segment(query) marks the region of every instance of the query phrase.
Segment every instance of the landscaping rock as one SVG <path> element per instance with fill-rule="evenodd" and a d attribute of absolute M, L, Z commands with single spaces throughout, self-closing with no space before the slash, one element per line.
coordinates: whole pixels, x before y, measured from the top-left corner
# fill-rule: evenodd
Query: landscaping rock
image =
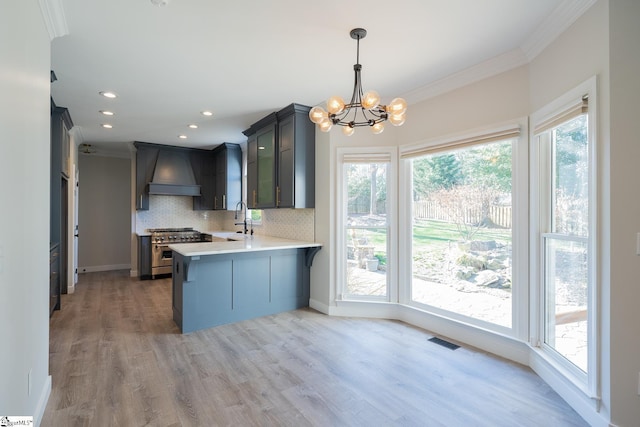
<path fill-rule="evenodd" d="M 470 250 L 475 251 L 488 251 L 492 250 L 496 248 L 496 242 L 492 240 L 490 241 L 471 241 L 470 244 Z"/>

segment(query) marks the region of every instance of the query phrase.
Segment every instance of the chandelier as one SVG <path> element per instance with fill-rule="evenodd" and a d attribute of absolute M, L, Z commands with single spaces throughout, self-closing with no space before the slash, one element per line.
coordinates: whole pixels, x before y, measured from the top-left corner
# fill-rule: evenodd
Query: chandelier
<path fill-rule="evenodd" d="M 367 32 L 364 28 L 356 28 L 350 31 L 351 38 L 357 40 L 357 59 L 354 65 L 355 79 L 353 93 L 350 101 L 347 105 L 340 96 L 333 96 L 327 100 L 327 111 L 317 106 L 311 109 L 309 113 L 310 120 L 316 124 L 322 132 L 329 132 L 334 124 L 342 127 L 342 132 L 348 136 L 353 134 L 356 127 L 369 126 L 374 134 L 380 134 L 384 129 L 384 123 L 387 119 L 395 126 L 400 126 L 405 122 L 407 105 L 405 100 L 401 98 L 394 98 L 389 105 L 380 105 L 380 95 L 373 90 L 363 93 L 361 78 L 361 71 L 362 67 L 359 61 L 359 42 L 366 36 Z"/>

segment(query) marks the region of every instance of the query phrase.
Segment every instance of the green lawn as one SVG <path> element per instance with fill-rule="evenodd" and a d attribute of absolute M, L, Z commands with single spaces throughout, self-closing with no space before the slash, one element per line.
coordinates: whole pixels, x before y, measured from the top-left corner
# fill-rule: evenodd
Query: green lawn
<path fill-rule="evenodd" d="M 419 244 L 427 244 L 456 242 L 462 239 L 455 224 L 443 221 L 427 220 L 420 220 L 414 225 L 413 232 L 413 241 Z M 482 228 L 474 235 L 474 240 L 493 240 L 504 243 L 510 243 L 512 238 L 510 229 L 494 228 Z M 377 231 L 373 230 L 368 230 L 366 234 L 371 244 L 377 247 L 384 248 L 386 245 L 386 236 L 384 230 Z"/>
<path fill-rule="evenodd" d="M 457 242 L 463 240 L 455 224 L 446 221 L 426 220 L 420 220 L 413 226 L 413 240 L 416 246 L 427 246 L 432 248 L 439 245 L 447 245 L 451 242 Z M 367 230 L 359 230 L 358 235 L 367 237 L 369 244 L 375 246 L 375 256 L 380 259 L 381 264 L 386 264 L 386 231 L 383 229 L 371 229 Z M 474 240 L 494 240 L 503 244 L 509 244 L 512 238 L 510 229 L 492 228 L 481 228 L 474 236 Z"/>
<path fill-rule="evenodd" d="M 413 241 L 419 244 L 432 244 L 440 242 L 444 243 L 461 241 L 462 238 L 455 224 L 443 221 L 427 220 L 420 220 L 414 225 L 413 232 Z M 512 238 L 510 229 L 494 228 L 481 228 L 474 236 L 473 240 L 493 240 L 504 243 L 510 243 Z"/>

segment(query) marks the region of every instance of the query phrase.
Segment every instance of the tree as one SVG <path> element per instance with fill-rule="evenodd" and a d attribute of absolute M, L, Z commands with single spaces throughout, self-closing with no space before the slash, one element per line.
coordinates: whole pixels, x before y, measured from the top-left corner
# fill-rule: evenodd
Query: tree
<path fill-rule="evenodd" d="M 489 186 L 480 187 L 473 185 L 458 185 L 449 189 L 443 189 L 439 190 L 433 194 L 433 198 L 439 202 L 452 222 L 456 225 L 458 231 L 464 241 L 471 241 L 474 236 L 479 230 L 487 225 L 490 207 L 496 198 L 498 193 L 497 190 Z"/>
<path fill-rule="evenodd" d="M 500 192 L 511 193 L 512 173 L 512 145 L 511 140 L 479 145 L 478 146 L 460 153 L 462 167 L 466 178 L 465 183 L 474 185 L 477 187 L 492 187 Z"/>
<path fill-rule="evenodd" d="M 455 154 L 450 154 L 433 155 L 414 160 L 413 164 L 414 172 L 414 195 L 416 199 L 427 198 L 430 192 L 445 189 L 449 189 L 463 181 L 463 176 L 460 163 Z"/>

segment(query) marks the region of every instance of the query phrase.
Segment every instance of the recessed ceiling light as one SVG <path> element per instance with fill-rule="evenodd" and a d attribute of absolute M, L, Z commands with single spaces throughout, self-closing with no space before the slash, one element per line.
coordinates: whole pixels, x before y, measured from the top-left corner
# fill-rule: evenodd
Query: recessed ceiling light
<path fill-rule="evenodd" d="M 210 111 L 202 111 L 201 114 L 205 116 L 211 116 L 214 114 Z"/>
<path fill-rule="evenodd" d="M 187 139 L 187 136 L 185 135 L 179 135 L 178 137 L 181 139 Z"/>
<path fill-rule="evenodd" d="M 198 127 L 198 125 L 194 124 L 189 124 L 188 127 L 192 129 L 197 129 Z"/>
<path fill-rule="evenodd" d="M 108 91 L 102 91 L 98 93 L 104 97 L 111 98 L 116 98 L 117 96 L 114 92 Z"/>
<path fill-rule="evenodd" d="M 103 124 L 101 125 L 103 128 L 110 129 L 113 127 L 111 124 L 110 124 Z"/>
<path fill-rule="evenodd" d="M 105 110 L 100 110 L 99 112 L 104 115 L 111 116 L 115 115 L 114 114 L 114 112 Z"/>

